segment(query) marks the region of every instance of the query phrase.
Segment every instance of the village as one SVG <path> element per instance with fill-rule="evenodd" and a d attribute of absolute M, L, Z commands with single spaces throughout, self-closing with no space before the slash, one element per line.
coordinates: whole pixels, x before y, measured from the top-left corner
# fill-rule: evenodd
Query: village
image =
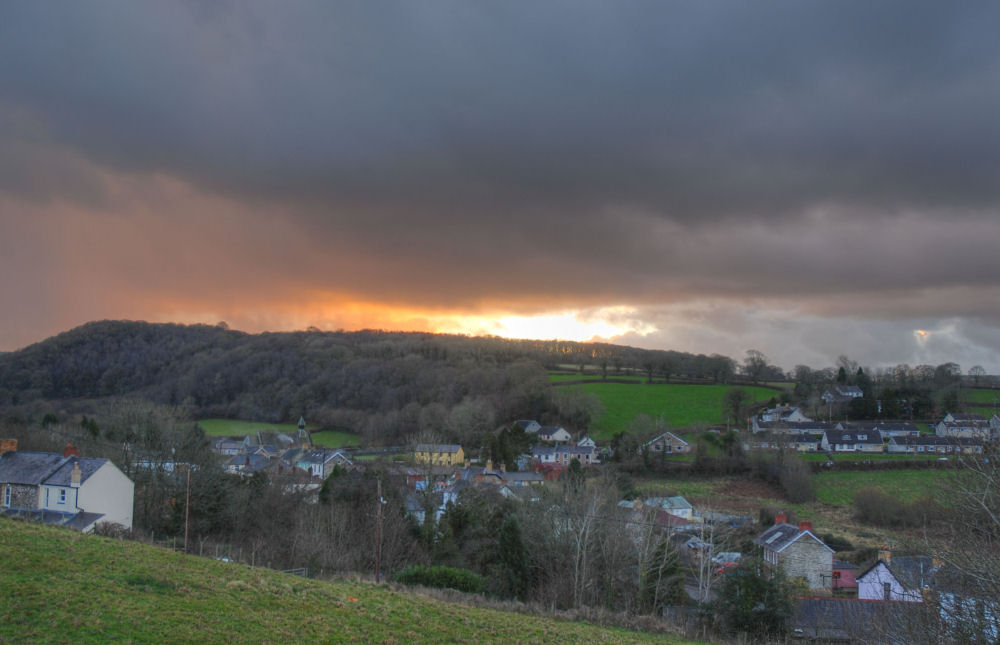
<path fill-rule="evenodd" d="M 794 507 L 733 510 L 722 499 L 711 504 L 693 503 L 682 495 L 658 495 L 633 491 L 593 517 L 614 526 L 613 531 L 643 550 L 653 544 L 669 544 L 676 557 L 685 603 L 656 605 L 663 615 L 679 623 L 692 620 L 692 608 L 717 601 L 718 591 L 743 562 L 757 559 L 790 582 L 796 610 L 788 621 L 794 637 L 816 642 L 852 642 L 870 635 L 866 626 L 898 631 L 898 619 L 918 615 L 921 604 L 946 597 L 949 608 L 983 608 L 964 591 L 963 576 L 933 551 L 898 553 L 886 543 L 859 558 L 854 549 L 846 551 L 839 527 L 796 518 Z M 237 480 L 265 479 L 316 505 L 326 484 L 339 478 L 360 482 L 373 475 L 384 494 L 394 493 L 411 524 L 434 535 L 450 513 L 472 499 L 497 498 L 520 507 L 560 505 L 558 497 L 596 485 L 605 469 L 617 470 L 626 454 L 666 468 L 688 468 L 704 444 L 689 433 L 666 431 L 642 438 L 626 447 L 530 419 L 517 419 L 498 428 L 486 446 L 431 443 L 375 448 L 316 446 L 305 418 L 300 416 L 295 432 L 261 429 L 241 437 L 217 437 L 210 442 L 219 469 Z M 819 421 L 809 418 L 801 408 L 787 403 L 758 409 L 747 420 L 747 429 L 729 433 L 747 455 L 823 455 L 816 467 L 831 467 L 844 457 L 855 467 L 892 467 L 892 458 L 911 456 L 930 466 L 953 467 L 966 458 L 981 458 L 1000 437 L 1000 416 L 949 412 L 932 424 L 884 420 Z M 62 454 L 18 450 L 17 440 L 4 440 L 0 447 L 0 482 L 3 514 L 68 527 L 84 532 L 107 531 L 109 525 L 132 529 L 135 484 L 110 460 L 81 457 L 79 448 L 69 442 Z M 182 484 L 196 466 L 174 459 L 155 460 L 136 454 L 129 470 L 140 479 L 157 472 Z M 830 388 L 828 405 L 843 405 L 861 393 L 854 388 Z M 724 427 L 707 427 L 701 437 L 726 436 Z"/>

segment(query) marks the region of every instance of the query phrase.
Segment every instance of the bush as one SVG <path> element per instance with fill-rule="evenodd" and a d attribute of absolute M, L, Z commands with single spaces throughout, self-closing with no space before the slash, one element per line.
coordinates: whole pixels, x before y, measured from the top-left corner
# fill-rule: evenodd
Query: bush
<path fill-rule="evenodd" d="M 482 593 L 484 582 L 482 576 L 466 569 L 438 566 L 411 565 L 399 572 L 395 577 L 398 582 L 409 585 L 420 585 L 439 588 L 448 588 L 468 593 Z"/>
<path fill-rule="evenodd" d="M 932 500 L 924 499 L 908 503 L 902 501 L 876 487 L 868 487 L 858 491 L 854 496 L 854 504 L 856 516 L 859 520 L 875 526 L 888 527 L 914 527 L 923 525 L 928 516 L 936 513 L 938 509 Z"/>

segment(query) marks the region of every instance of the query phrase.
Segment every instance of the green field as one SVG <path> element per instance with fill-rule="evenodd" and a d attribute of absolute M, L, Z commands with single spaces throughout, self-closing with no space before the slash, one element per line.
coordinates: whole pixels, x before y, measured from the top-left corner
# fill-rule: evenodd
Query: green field
<path fill-rule="evenodd" d="M 351 433 L 339 431 L 320 431 L 312 433 L 311 437 L 314 445 L 335 448 L 359 445 L 359 440 L 357 436 Z"/>
<path fill-rule="evenodd" d="M 556 374 L 550 373 L 548 376 L 553 383 L 568 382 L 583 380 L 602 380 L 601 374 Z M 645 379 L 632 375 L 621 375 L 617 376 L 609 373 L 608 378 L 619 381 L 623 380 L 638 383 L 644 383 Z"/>
<path fill-rule="evenodd" d="M 297 430 L 297 425 L 293 423 L 276 424 L 272 423 L 244 421 L 240 420 L 214 418 L 198 420 L 197 423 L 208 436 L 242 436 L 262 430 L 267 431 L 275 431 L 296 434 Z"/>
<path fill-rule="evenodd" d="M 591 436 L 597 439 L 608 439 L 614 434 L 627 428 L 628 423 L 638 414 L 643 413 L 656 417 L 663 415 L 669 429 L 686 428 L 696 424 L 708 425 L 725 423 L 722 417 L 722 403 L 725 393 L 734 386 L 726 385 L 689 385 L 647 384 L 633 385 L 610 383 L 590 383 L 577 386 L 587 392 L 595 394 L 603 403 L 606 411 L 591 429 Z M 753 400 L 768 400 L 776 394 L 773 390 L 757 387 L 745 387 Z"/>
<path fill-rule="evenodd" d="M 973 405 L 978 404 L 982 406 L 987 406 L 992 410 L 995 400 L 1000 402 L 1000 390 L 983 388 L 972 388 L 968 389 L 963 389 L 961 393 L 963 401 Z"/>
<path fill-rule="evenodd" d="M 363 583 L 308 580 L 276 572 L 190 556 L 134 542 L 89 536 L 63 529 L 0 518 L 0 638 L 0 642 L 35 643 L 243 643 L 312 642 L 335 643 L 535 643 L 575 642 L 588 643 L 688 643 L 663 635 L 646 634 L 443 602 L 426 596 Z"/>
<path fill-rule="evenodd" d="M 877 487 L 900 500 L 909 501 L 932 495 L 939 488 L 940 480 L 948 474 L 939 470 L 930 469 L 926 470 L 818 473 L 812 476 L 817 499 L 821 502 L 845 506 L 852 505 L 854 494 L 859 490 L 869 487 Z"/>

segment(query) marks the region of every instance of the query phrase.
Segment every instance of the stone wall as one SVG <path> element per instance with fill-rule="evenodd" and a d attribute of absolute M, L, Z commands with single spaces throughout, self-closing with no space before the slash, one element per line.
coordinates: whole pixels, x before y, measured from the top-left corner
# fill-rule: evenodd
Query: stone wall
<path fill-rule="evenodd" d="M 788 579 L 804 578 L 810 589 L 815 591 L 824 590 L 829 592 L 832 587 L 832 553 L 823 545 L 805 535 L 783 550 L 781 554 L 781 564 Z"/>

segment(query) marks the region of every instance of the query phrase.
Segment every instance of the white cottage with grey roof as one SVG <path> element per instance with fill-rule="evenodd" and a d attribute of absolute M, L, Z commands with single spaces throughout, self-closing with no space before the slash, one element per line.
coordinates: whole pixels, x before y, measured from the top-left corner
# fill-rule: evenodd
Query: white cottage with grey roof
<path fill-rule="evenodd" d="M 28 517 L 50 523 L 64 525 L 86 532 L 92 531 L 98 523 L 111 523 L 130 529 L 133 521 L 134 483 L 108 459 L 80 458 L 75 448 L 68 446 L 65 454 L 21 451 L 16 451 L 16 443 L 4 442 L 7 449 L 0 457 L 0 497 L 3 514 Z"/>

